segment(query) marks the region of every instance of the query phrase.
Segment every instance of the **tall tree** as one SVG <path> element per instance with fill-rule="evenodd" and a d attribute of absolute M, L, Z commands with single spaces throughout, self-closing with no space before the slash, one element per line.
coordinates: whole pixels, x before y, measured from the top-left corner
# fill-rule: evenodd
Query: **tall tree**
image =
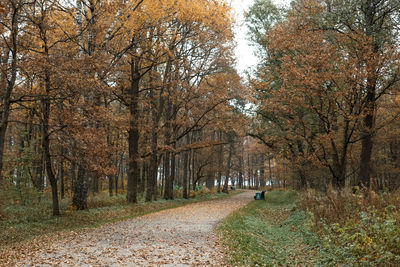
<path fill-rule="evenodd" d="M 318 176 L 319 171 L 331 173 L 333 186 L 343 187 L 348 176 L 347 165 L 350 148 L 361 141 L 360 177 L 364 176 L 363 185 L 368 179 L 365 173 L 370 171 L 365 164 L 369 161 L 372 144 L 372 136 L 377 128 L 372 126 L 376 101 L 386 92 L 395 86 L 398 81 L 398 68 L 395 63 L 398 56 L 397 46 L 387 33 L 396 34 L 392 19 L 396 18 L 396 6 L 388 2 L 380 7 L 389 15 L 387 22 L 385 16 L 377 16 L 375 23 L 380 23 L 375 30 L 374 37 L 366 33 L 366 10 L 373 10 L 372 1 L 363 4 L 362 1 L 328 1 L 321 3 L 310 1 L 296 1 L 288 13 L 285 21 L 272 27 L 263 40 L 268 52 L 267 63 L 260 67 L 259 80 L 253 82 L 259 102 L 258 114 L 260 119 L 256 123 L 256 136 L 267 145 L 280 152 L 291 161 L 299 176 L 302 185 L 309 183 L 306 173 Z M 376 49 L 377 41 L 380 48 Z M 386 1 L 377 1 L 381 4 Z"/>
<path fill-rule="evenodd" d="M 0 66 L 1 70 L 0 75 L 0 99 L 1 103 L 0 112 L 0 190 L 3 186 L 4 180 L 2 172 L 3 168 L 3 161 L 5 138 L 9 120 L 10 110 L 12 102 L 12 93 L 15 87 L 18 71 L 18 64 L 20 52 L 22 47 L 19 44 L 19 40 L 21 28 L 24 22 L 22 18 L 22 9 L 28 3 L 23 0 L 10 0 L 2 2 L 0 16 L 0 32 L 1 36 L 0 45 Z"/>

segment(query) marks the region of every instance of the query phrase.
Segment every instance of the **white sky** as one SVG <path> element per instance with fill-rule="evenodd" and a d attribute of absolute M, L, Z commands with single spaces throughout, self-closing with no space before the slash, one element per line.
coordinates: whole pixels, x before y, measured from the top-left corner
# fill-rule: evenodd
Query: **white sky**
<path fill-rule="evenodd" d="M 253 47 L 249 45 L 249 43 L 246 39 L 246 26 L 244 25 L 244 21 L 243 12 L 249 8 L 253 4 L 254 0 L 227 0 L 230 2 L 236 13 L 236 18 L 238 26 L 237 26 L 235 31 L 237 46 L 235 53 L 238 60 L 237 63 L 237 70 L 241 73 L 256 65 L 257 59 L 254 55 Z M 276 4 L 281 6 L 284 5 L 289 5 L 290 0 L 273 0 Z"/>

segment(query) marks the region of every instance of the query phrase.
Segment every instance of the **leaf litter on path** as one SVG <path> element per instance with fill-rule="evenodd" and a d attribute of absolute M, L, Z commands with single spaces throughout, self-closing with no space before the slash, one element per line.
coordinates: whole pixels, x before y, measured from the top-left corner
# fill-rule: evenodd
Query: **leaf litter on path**
<path fill-rule="evenodd" d="M 246 191 L 228 198 L 197 203 L 149 214 L 144 216 L 92 229 L 79 233 L 73 233 L 57 241 L 43 243 L 44 247 L 28 251 L 17 261 L 11 264 L 15 266 L 153 266 L 226 266 L 223 262 L 223 254 L 218 245 L 215 230 L 218 222 L 232 212 L 245 205 L 252 200 L 253 191 Z"/>

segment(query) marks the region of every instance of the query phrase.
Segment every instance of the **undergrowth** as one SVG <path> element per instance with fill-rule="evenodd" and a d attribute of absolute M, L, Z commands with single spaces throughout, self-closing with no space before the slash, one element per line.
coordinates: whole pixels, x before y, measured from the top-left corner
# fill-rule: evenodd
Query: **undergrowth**
<path fill-rule="evenodd" d="M 386 192 L 378 194 L 372 191 L 352 193 L 349 188 L 339 192 L 331 190 L 326 193 L 322 193 L 312 190 L 302 193 L 299 203 L 300 208 L 308 212 L 312 219 L 310 225 L 318 235 L 322 246 L 320 251 L 321 255 L 321 265 L 338 266 L 338 265 L 351 266 L 398 266 L 400 259 L 400 192 Z"/>

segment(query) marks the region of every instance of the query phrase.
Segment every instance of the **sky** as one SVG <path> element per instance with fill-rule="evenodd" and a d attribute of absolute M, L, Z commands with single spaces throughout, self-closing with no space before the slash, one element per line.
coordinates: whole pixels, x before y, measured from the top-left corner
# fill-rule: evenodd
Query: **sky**
<path fill-rule="evenodd" d="M 256 65 L 257 59 L 254 55 L 254 51 L 252 45 L 251 47 L 249 43 L 246 38 L 246 26 L 244 25 L 244 21 L 243 12 L 249 8 L 253 4 L 254 0 L 228 0 L 235 11 L 236 15 L 237 24 L 238 24 L 235 30 L 235 38 L 237 43 L 237 47 L 235 53 L 238 60 L 237 65 L 237 70 L 243 75 L 244 71 Z M 275 4 L 282 6 L 289 5 L 290 0 L 273 0 Z"/>

